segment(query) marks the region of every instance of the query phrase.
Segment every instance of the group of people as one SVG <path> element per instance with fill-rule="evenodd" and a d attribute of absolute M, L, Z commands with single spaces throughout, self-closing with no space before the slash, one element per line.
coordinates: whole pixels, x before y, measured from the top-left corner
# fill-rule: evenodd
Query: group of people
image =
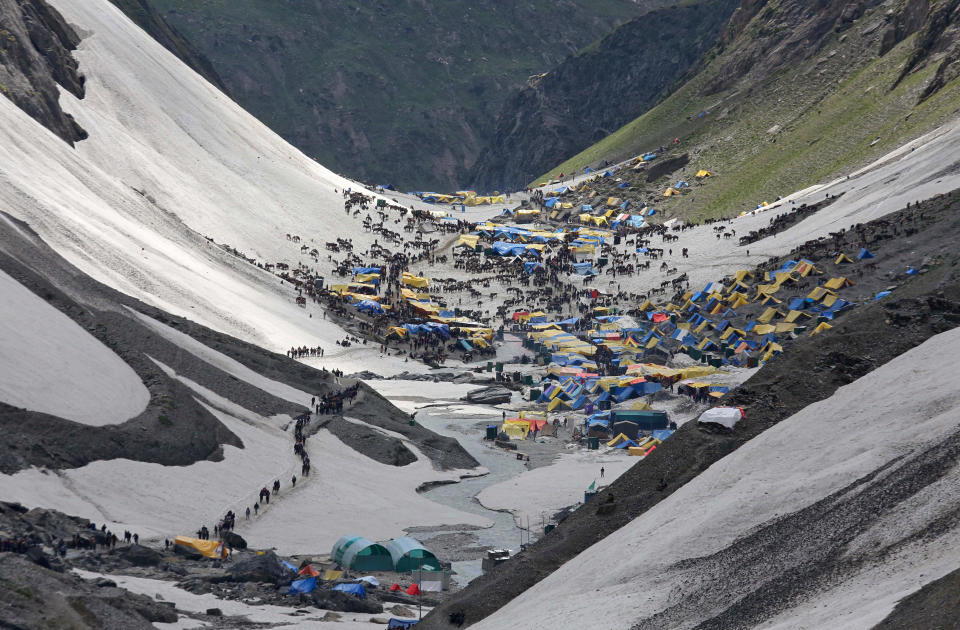
<path fill-rule="evenodd" d="M 311 347 L 302 346 L 300 347 L 291 347 L 291 349 L 287 351 L 287 356 L 292 358 L 313 357 L 320 357 L 324 356 L 324 350 L 321 346 Z"/>

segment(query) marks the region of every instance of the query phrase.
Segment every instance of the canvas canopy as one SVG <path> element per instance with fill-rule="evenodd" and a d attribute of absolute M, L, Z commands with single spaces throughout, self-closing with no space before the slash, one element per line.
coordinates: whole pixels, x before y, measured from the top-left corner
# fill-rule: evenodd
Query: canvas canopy
<path fill-rule="evenodd" d="M 429 278 L 417 276 L 408 272 L 403 272 L 401 280 L 401 283 L 408 286 L 412 286 L 420 288 L 425 288 L 429 286 Z"/>
<path fill-rule="evenodd" d="M 177 536 L 174 540 L 174 544 L 184 547 L 199 553 L 205 557 L 212 558 L 226 558 L 227 552 L 223 544 L 217 541 L 205 540 L 183 536 Z"/>

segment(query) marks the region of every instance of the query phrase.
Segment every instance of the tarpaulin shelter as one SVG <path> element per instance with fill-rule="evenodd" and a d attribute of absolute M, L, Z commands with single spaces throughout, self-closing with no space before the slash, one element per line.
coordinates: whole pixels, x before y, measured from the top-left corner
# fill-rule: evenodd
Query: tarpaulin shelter
<path fill-rule="evenodd" d="M 176 536 L 174 540 L 174 544 L 191 550 L 209 558 L 224 558 L 228 555 L 224 546 L 221 542 L 201 539 L 183 536 Z"/>
<path fill-rule="evenodd" d="M 407 272 L 403 272 L 401 279 L 402 285 L 412 286 L 420 288 L 425 288 L 429 286 L 429 278 L 416 276 L 417 275 Z"/>
<path fill-rule="evenodd" d="M 296 594 L 308 594 L 317 588 L 317 577 L 310 577 L 308 578 L 293 581 L 285 594 L 291 595 Z"/>
<path fill-rule="evenodd" d="M 736 407 L 715 407 L 704 412 L 697 421 L 700 423 L 712 423 L 721 425 L 730 429 L 734 428 L 735 424 L 745 417 L 742 408 Z"/>
<path fill-rule="evenodd" d="M 422 569 L 441 570 L 441 564 L 434 554 L 427 549 L 418 541 L 410 537 L 401 537 L 388 541 L 385 546 L 391 556 L 394 570 L 398 572 L 404 572 Z"/>
<path fill-rule="evenodd" d="M 333 546 L 330 556 L 331 560 L 349 569 L 361 571 L 389 571 L 393 569 L 391 553 L 386 547 L 359 536 L 343 536 Z"/>
<path fill-rule="evenodd" d="M 360 598 L 366 598 L 367 594 L 365 589 L 362 584 L 338 584 L 331 589 L 335 591 L 340 591 L 354 595 Z"/>

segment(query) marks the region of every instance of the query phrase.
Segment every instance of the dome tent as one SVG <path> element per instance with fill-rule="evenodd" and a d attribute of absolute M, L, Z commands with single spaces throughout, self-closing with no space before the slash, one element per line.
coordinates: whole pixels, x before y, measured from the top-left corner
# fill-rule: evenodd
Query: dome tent
<path fill-rule="evenodd" d="M 330 555 L 331 559 L 345 568 L 360 571 L 390 571 L 394 567 L 390 551 L 382 545 L 373 542 L 363 537 L 349 535 L 340 538 L 334 545 Z"/>
<path fill-rule="evenodd" d="M 418 571 L 421 567 L 425 570 L 441 570 L 441 564 L 434 554 L 427 549 L 418 541 L 409 537 L 402 537 L 388 541 L 385 545 L 391 556 L 395 570 L 399 572 Z"/>

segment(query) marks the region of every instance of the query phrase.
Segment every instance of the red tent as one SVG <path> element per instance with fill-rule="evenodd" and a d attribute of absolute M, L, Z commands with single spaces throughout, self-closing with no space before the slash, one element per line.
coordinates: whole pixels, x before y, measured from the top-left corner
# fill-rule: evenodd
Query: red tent
<path fill-rule="evenodd" d="M 389 590 L 392 591 L 398 591 L 402 590 L 398 583 L 393 583 Z"/>
<path fill-rule="evenodd" d="M 299 570 L 299 575 L 302 575 L 310 577 L 318 577 L 320 574 L 310 563 Z"/>
<path fill-rule="evenodd" d="M 410 587 L 407 588 L 405 592 L 409 595 L 420 595 L 420 588 L 416 583 L 412 583 Z"/>

